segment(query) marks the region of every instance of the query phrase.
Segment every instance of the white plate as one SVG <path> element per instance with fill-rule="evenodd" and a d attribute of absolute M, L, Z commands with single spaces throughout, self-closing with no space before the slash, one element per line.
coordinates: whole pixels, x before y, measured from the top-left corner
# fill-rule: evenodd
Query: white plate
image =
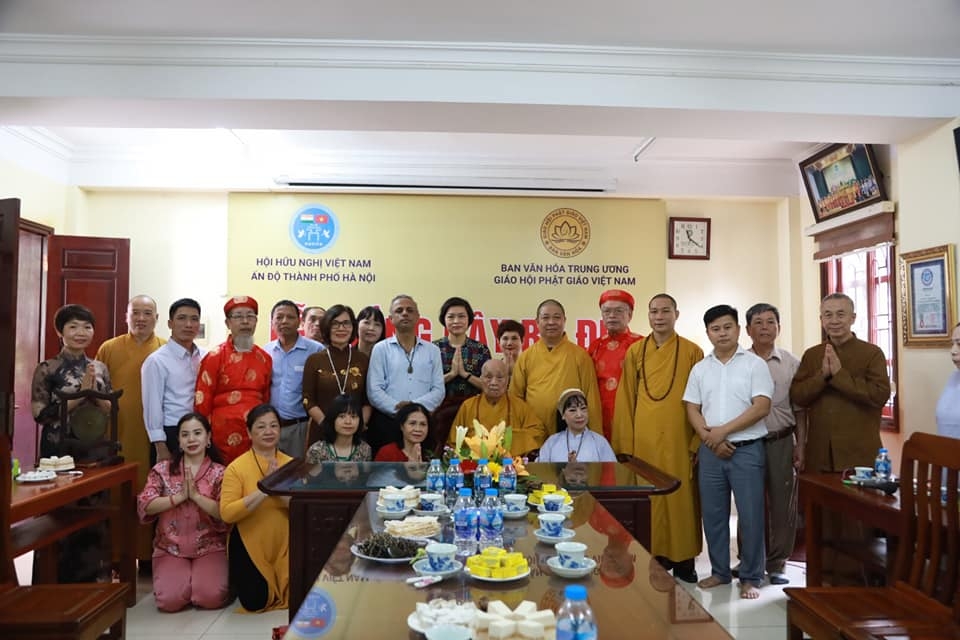
<path fill-rule="evenodd" d="M 444 571 L 436 571 L 431 569 L 429 565 L 429 559 L 425 558 L 414 563 L 413 566 L 414 571 L 419 575 L 426 576 L 433 576 L 446 577 L 454 575 L 463 569 L 463 562 L 456 560 L 454 560 L 452 569 Z"/>
<path fill-rule="evenodd" d="M 413 509 L 413 513 L 418 516 L 440 516 L 445 515 L 449 513 L 449 509 L 445 506 L 437 510 L 427 511 L 416 508 Z"/>
<path fill-rule="evenodd" d="M 574 509 L 572 505 L 568 504 L 562 505 L 560 510 L 556 511 L 548 511 L 543 503 L 538 505 L 538 509 L 540 513 L 556 513 L 564 515 L 572 513 Z"/>
<path fill-rule="evenodd" d="M 530 511 L 529 507 L 524 507 L 524 509 L 520 511 L 514 511 L 502 510 L 502 516 L 506 519 L 519 519 L 525 517 Z"/>
<path fill-rule="evenodd" d="M 350 548 L 352 554 L 359 558 L 383 564 L 397 564 L 408 563 L 417 556 L 412 556 L 404 558 L 386 558 L 374 557 L 363 554 L 359 549 L 359 544 L 353 544 Z"/>
<path fill-rule="evenodd" d="M 56 477 L 56 472 L 52 471 L 44 471 L 34 470 L 21 474 L 16 477 L 16 482 L 27 483 L 33 483 L 48 482 L 54 480 Z"/>
<path fill-rule="evenodd" d="M 557 556 L 553 556 L 547 559 L 547 565 L 555 575 L 564 578 L 580 578 L 590 574 L 596 568 L 597 564 L 592 558 L 584 557 L 584 566 L 579 568 L 566 568 L 561 566 Z"/>
<path fill-rule="evenodd" d="M 524 578 L 530 575 L 530 570 L 529 567 L 526 571 L 515 576 L 504 578 L 485 577 L 477 575 L 473 575 L 468 568 L 464 568 L 464 573 L 476 580 L 480 581 L 498 583 L 514 581 Z"/>
<path fill-rule="evenodd" d="M 410 513 L 410 509 L 405 509 L 401 511 L 389 511 L 383 510 L 378 507 L 375 511 L 384 519 L 401 519 L 405 517 Z"/>
<path fill-rule="evenodd" d="M 418 633 L 425 634 L 427 628 L 421 626 L 419 618 L 416 611 L 408 615 L 407 622 L 409 628 Z"/>
<path fill-rule="evenodd" d="M 575 537 L 575 530 L 563 528 L 560 536 L 556 537 L 546 535 L 543 530 L 538 528 L 533 532 L 536 538 L 541 542 L 551 545 L 564 541 L 569 540 Z"/>

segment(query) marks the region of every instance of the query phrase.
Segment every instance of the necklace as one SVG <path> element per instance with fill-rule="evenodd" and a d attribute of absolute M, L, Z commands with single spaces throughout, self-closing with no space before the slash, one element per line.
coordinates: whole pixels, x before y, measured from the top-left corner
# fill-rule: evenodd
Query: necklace
<path fill-rule="evenodd" d="M 340 395 L 344 395 L 346 391 L 347 380 L 349 376 L 350 367 L 352 362 L 352 345 L 348 345 L 348 359 L 344 374 L 343 382 L 342 385 L 338 373 L 331 354 L 330 353 L 330 349 L 326 349 L 332 372 L 335 378 Z"/>
<path fill-rule="evenodd" d="M 569 437 L 570 433 L 569 429 L 565 430 L 565 435 L 568 452 L 573 455 L 573 460 L 577 459 L 580 451 L 586 438 L 585 437 L 585 433 L 581 432 L 580 436 L 581 438 L 580 443 L 575 452 L 571 446 Z"/>
<path fill-rule="evenodd" d="M 252 449 L 250 450 L 253 455 L 256 464 L 261 474 L 261 478 L 265 478 L 265 474 L 266 475 L 259 462 L 258 454 Z M 277 454 L 274 452 L 274 456 Z"/>
<path fill-rule="evenodd" d="M 336 443 L 327 443 L 330 448 L 334 458 L 338 461 L 348 461 L 352 460 L 352 458 L 357 448 L 356 445 L 351 444 L 349 452 L 346 456 L 341 456 L 339 452 L 336 447 Z"/>
<path fill-rule="evenodd" d="M 415 355 L 415 351 L 418 344 L 416 341 L 408 354 L 404 349 L 404 354 L 408 362 L 407 374 L 413 374 L 413 362 Z"/>
<path fill-rule="evenodd" d="M 679 336 L 677 336 L 675 348 L 673 372 L 672 373 L 670 383 L 665 393 L 659 397 L 654 396 L 649 389 L 647 376 L 645 368 L 645 362 L 648 342 L 653 338 L 649 336 L 643 343 L 641 362 L 641 376 L 646 394 L 655 402 L 663 401 L 670 393 L 674 384 L 676 377 L 679 358 Z"/>

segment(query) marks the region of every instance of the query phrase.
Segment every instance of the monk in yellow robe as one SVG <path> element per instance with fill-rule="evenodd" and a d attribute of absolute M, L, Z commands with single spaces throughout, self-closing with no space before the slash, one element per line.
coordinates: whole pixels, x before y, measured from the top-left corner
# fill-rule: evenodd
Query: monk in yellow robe
<path fill-rule="evenodd" d="M 565 312 L 561 304 L 555 300 L 546 300 L 538 306 L 537 321 L 540 337 L 532 347 L 522 353 L 516 362 L 510 382 L 509 392 L 525 401 L 530 405 L 545 427 L 545 435 L 549 436 L 557 432 L 557 402 L 564 389 L 577 388 L 583 391 L 588 405 L 590 429 L 602 434 L 602 406 L 594 364 L 586 350 L 569 341 L 565 332 Z"/>
<path fill-rule="evenodd" d="M 694 560 L 702 549 L 702 529 L 693 462 L 701 441 L 687 420 L 682 398 L 691 369 L 704 355 L 700 347 L 675 333 L 674 329 L 678 314 L 676 301 L 668 294 L 658 294 L 648 303 L 648 317 L 653 333 L 628 348 L 615 406 L 612 446 L 617 453 L 626 453 L 641 458 L 682 481 L 678 490 L 665 496 L 651 496 L 651 552 L 665 568 L 673 570 L 675 576 L 689 582 L 697 582 Z"/>
<path fill-rule="evenodd" d="M 483 390 L 481 394 L 470 397 L 461 404 L 452 424 L 454 428 L 449 431 L 448 443 L 454 444 L 456 439 L 456 426 L 464 426 L 472 430 L 473 421 L 477 420 L 487 428 L 491 428 L 503 421 L 508 427 L 512 427 L 512 437 L 510 453 L 516 457 L 540 447 L 545 439 L 544 427 L 539 418 L 529 405 L 519 398 L 510 396 L 507 392 L 510 370 L 509 366 L 505 361 L 492 359 L 485 362 L 481 369 L 480 379 Z"/>
<path fill-rule="evenodd" d="M 99 348 L 95 358 L 107 365 L 114 390 L 122 389 L 123 393 L 119 399 L 118 434 L 121 449 L 120 453 L 126 461 L 138 463 L 137 493 L 142 490 L 151 467 L 150 460 L 151 445 L 145 424 L 142 402 L 141 369 L 146 358 L 166 342 L 154 334 L 157 318 L 156 302 L 148 296 L 140 295 L 129 300 L 126 317 L 129 333 L 105 341 Z M 153 545 L 153 524 L 138 526 L 137 537 L 137 559 L 145 571 L 152 557 Z M 117 532 L 113 535 L 127 535 L 127 532 Z"/>

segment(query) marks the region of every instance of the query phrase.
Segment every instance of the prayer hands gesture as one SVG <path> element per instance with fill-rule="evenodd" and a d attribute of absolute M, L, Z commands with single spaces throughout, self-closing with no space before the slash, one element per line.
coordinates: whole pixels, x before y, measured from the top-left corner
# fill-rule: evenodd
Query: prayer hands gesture
<path fill-rule="evenodd" d="M 842 365 L 833 345 L 828 343 L 825 348 L 822 366 L 822 374 L 824 379 L 828 379 L 840 371 Z"/>
<path fill-rule="evenodd" d="M 91 390 L 95 388 L 96 382 L 96 367 L 92 362 L 87 364 L 80 386 L 81 390 Z"/>
<path fill-rule="evenodd" d="M 196 480 L 194 476 L 194 472 L 189 467 L 185 465 L 184 470 L 184 481 L 183 483 L 186 494 L 185 499 L 189 499 L 196 502 L 196 497 L 200 495 L 196 484 Z"/>
<path fill-rule="evenodd" d="M 459 347 L 455 349 L 450 371 L 454 372 L 457 377 L 466 377 L 469 375 L 464 366 L 461 350 Z"/>

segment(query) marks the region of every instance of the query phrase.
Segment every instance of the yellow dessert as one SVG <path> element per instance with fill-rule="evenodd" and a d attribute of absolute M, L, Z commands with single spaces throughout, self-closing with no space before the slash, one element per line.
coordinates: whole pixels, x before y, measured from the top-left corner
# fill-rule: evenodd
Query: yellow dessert
<path fill-rule="evenodd" d="M 518 552 L 508 552 L 503 549 L 492 547 L 486 549 L 480 554 L 467 558 L 466 565 L 470 573 L 475 576 L 499 579 L 509 579 L 525 573 L 529 571 L 529 564 L 522 554 Z"/>

